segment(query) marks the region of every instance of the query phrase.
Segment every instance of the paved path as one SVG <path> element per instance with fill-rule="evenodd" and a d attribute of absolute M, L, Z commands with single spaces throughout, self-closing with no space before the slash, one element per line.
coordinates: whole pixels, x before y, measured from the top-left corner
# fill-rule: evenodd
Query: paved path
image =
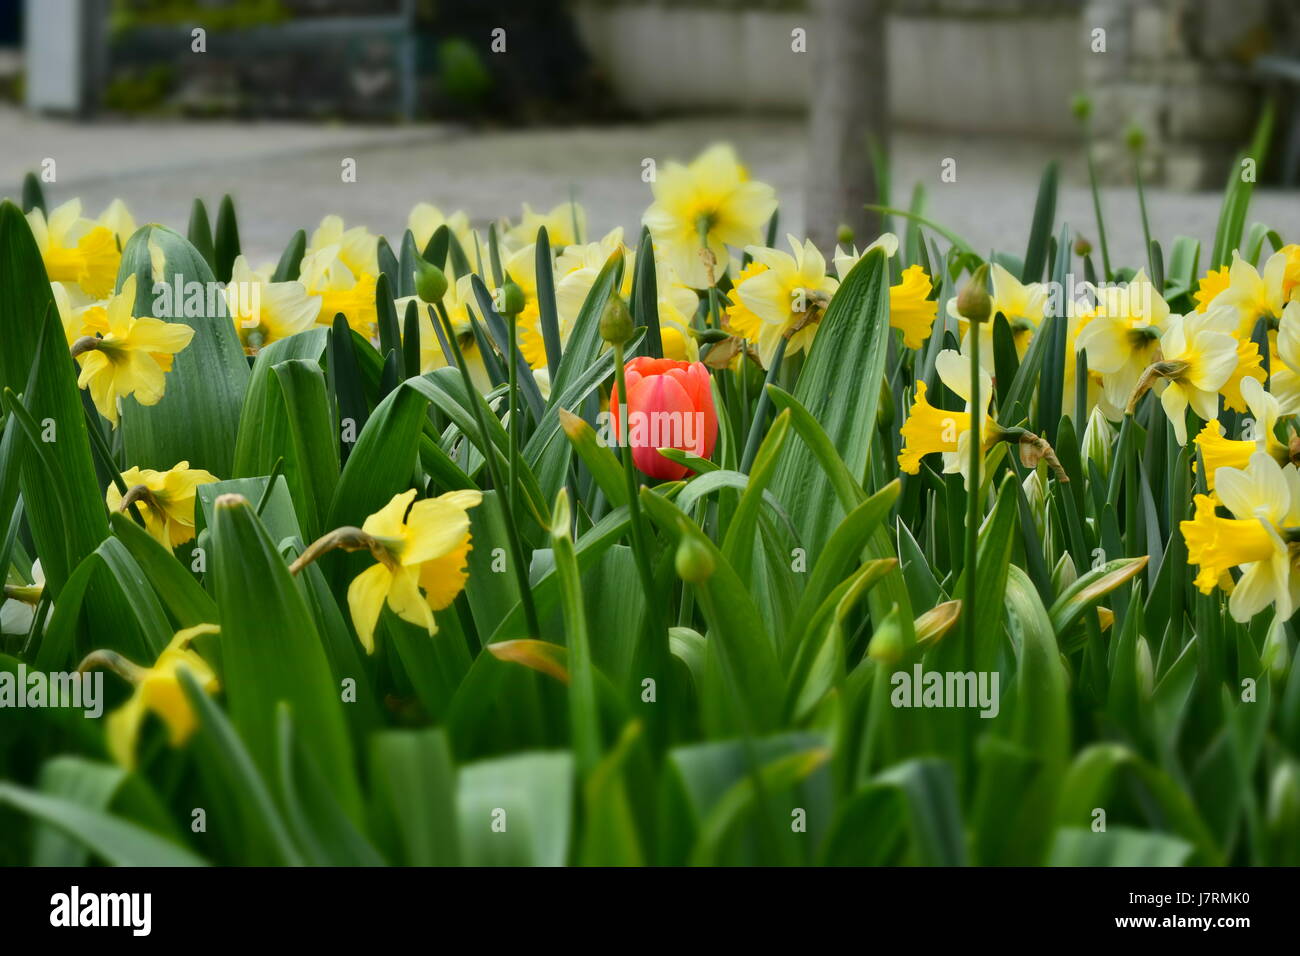
<path fill-rule="evenodd" d="M 23 173 L 50 156 L 57 161 L 57 182 L 47 189 L 51 203 L 79 195 L 94 214 L 117 195 L 125 199 L 139 221 L 159 221 L 184 230 L 193 197 L 204 196 L 212 212 L 224 192 L 235 196 L 244 246 L 256 263 L 274 260 L 295 228 L 312 228 L 327 211 L 391 236 L 400 235 L 409 207 L 422 199 L 450 209 L 463 208 L 479 224 L 501 215 L 517 216 L 522 201 L 542 210 L 567 199 L 572 188 L 588 209 L 593 236 L 619 224 L 634 230 L 651 193 L 641 178 L 642 159 L 687 158 L 718 138 L 733 142 L 755 176 L 773 183 L 780 195 L 783 224 L 796 230 L 802 219 L 802 189 L 807 147 L 802 124 L 793 119 L 687 119 L 616 127 L 476 132 L 445 126 L 375 127 L 215 122 L 75 123 L 27 116 L 0 108 L 0 194 L 16 195 Z M 1062 159 L 1064 180 L 1057 214 L 1095 238 L 1091 199 L 1077 149 L 1065 144 L 1033 144 L 903 134 L 894 143 L 896 204 L 905 205 L 913 183 L 925 184 L 929 215 L 982 248 L 1023 252 L 1039 176 L 1049 158 Z M 1158 238 L 1189 233 L 1211 243 L 1221 197 L 1151 190 L 1148 198 L 1153 229 Z M 1133 190 L 1115 187 L 1103 194 L 1114 262 L 1142 262 L 1141 229 Z M 1250 219 L 1268 222 L 1291 240 L 1300 239 L 1300 193 L 1259 192 Z M 345 156 L 357 160 L 358 182 L 342 183 L 339 166 Z M 940 163 L 949 156 L 957 161 L 957 182 L 940 182 Z"/>

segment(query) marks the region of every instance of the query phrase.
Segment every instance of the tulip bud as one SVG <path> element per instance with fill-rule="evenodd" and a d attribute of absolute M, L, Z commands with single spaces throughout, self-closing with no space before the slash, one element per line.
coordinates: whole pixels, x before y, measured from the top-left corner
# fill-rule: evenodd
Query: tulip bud
<path fill-rule="evenodd" d="M 520 286 L 507 276 L 502 286 L 502 314 L 508 316 L 517 316 L 526 306 L 524 293 Z"/>
<path fill-rule="evenodd" d="M 611 344 L 623 344 L 631 338 L 633 330 L 633 321 L 627 305 L 620 296 L 611 294 L 601 315 L 599 329 L 602 339 Z"/>
<path fill-rule="evenodd" d="M 684 581 L 692 583 L 702 583 L 711 577 L 715 569 L 715 561 L 708 548 L 691 534 L 687 534 L 682 537 L 675 554 L 675 566 L 678 576 Z"/>
<path fill-rule="evenodd" d="M 440 301 L 447 291 L 448 283 L 445 275 L 442 270 L 421 258 L 416 258 L 415 284 L 416 292 L 421 301 L 432 303 Z"/>
<path fill-rule="evenodd" d="M 963 288 L 957 299 L 957 310 L 961 316 L 976 324 L 987 321 L 991 315 L 992 303 L 987 287 L 989 267 L 987 263 L 982 263 Z"/>
<path fill-rule="evenodd" d="M 1091 411 L 1082 440 L 1082 453 L 1085 460 L 1094 462 L 1103 478 L 1108 475 L 1113 459 L 1113 448 L 1117 433 L 1098 406 Z"/>

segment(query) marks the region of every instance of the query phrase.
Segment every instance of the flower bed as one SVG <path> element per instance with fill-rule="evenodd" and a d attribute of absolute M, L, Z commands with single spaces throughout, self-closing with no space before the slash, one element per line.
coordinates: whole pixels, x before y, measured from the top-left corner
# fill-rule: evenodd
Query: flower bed
<path fill-rule="evenodd" d="M 985 255 L 916 214 L 891 233 L 824 251 L 779 229 L 777 197 L 722 146 L 658 170 L 641 230 L 588 237 L 583 209 L 571 204 L 474 229 L 464 215 L 417 204 L 398 242 L 329 215 L 264 268 L 241 256 L 233 203 L 211 220 L 200 202 L 186 232 L 135 223 L 120 202 L 92 220 L 76 201 L 48 208 L 34 179 L 19 206 L 0 205 L 0 549 L 6 580 L 0 667 L 0 786 L 4 862 L 215 863 L 1174 863 L 1297 863 L 1300 850 L 1300 670 L 1293 666 L 1300 499 L 1294 416 L 1300 406 L 1300 250 L 1263 225 L 1245 228 L 1249 183 L 1229 186 L 1218 236 L 1151 244 L 1147 262 L 1115 265 L 1054 216 L 1056 172 L 1045 173 L 1023 256 Z"/>

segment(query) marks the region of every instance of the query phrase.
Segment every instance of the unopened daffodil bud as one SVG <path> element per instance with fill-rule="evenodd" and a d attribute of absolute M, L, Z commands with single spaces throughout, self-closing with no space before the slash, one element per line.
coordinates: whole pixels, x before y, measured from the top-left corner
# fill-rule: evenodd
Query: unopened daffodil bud
<path fill-rule="evenodd" d="M 629 308 L 622 298 L 616 295 L 611 295 L 601 315 L 599 329 L 602 339 L 611 344 L 620 345 L 626 342 L 631 338 L 633 330 L 633 323 Z"/>
<path fill-rule="evenodd" d="M 1103 478 L 1109 474 L 1113 458 L 1113 447 L 1116 435 L 1114 428 L 1106 418 L 1099 405 L 1092 410 L 1086 425 L 1082 441 L 1082 451 L 1085 461 L 1094 462 Z"/>
<path fill-rule="evenodd" d="M 957 298 L 957 311 L 963 317 L 976 324 L 988 321 L 992 308 L 992 301 L 988 289 L 988 278 L 989 268 L 987 263 L 982 263 L 963 288 Z"/>
<path fill-rule="evenodd" d="M 1145 146 L 1146 139 L 1144 129 L 1136 123 L 1129 125 L 1125 131 L 1125 142 L 1128 149 L 1134 153 L 1141 153 Z"/>
<path fill-rule="evenodd" d="M 854 230 L 849 225 L 841 223 L 837 231 L 837 243 L 848 245 L 853 243 L 855 236 Z"/>
<path fill-rule="evenodd" d="M 1090 241 L 1083 237 L 1078 237 L 1074 244 L 1074 253 L 1078 256 L 1085 257 L 1091 254 L 1092 248 Z"/>
<path fill-rule="evenodd" d="M 526 305 L 524 292 L 520 286 L 507 276 L 501 289 L 502 314 L 508 316 L 515 316 L 522 312 Z"/>
<path fill-rule="evenodd" d="M 684 535 L 675 553 L 675 566 L 678 576 L 684 581 L 692 583 L 700 583 L 710 579 L 715 569 L 714 558 L 705 545 L 690 535 Z"/>
<path fill-rule="evenodd" d="M 432 303 L 441 301 L 447 290 L 448 284 L 445 274 L 440 268 L 422 259 L 417 259 L 415 278 L 416 293 L 422 301 Z"/>
<path fill-rule="evenodd" d="M 1092 100 L 1085 94 L 1078 94 L 1072 99 L 1071 106 L 1071 110 L 1076 119 L 1082 121 L 1086 121 L 1090 118 L 1092 110 Z"/>

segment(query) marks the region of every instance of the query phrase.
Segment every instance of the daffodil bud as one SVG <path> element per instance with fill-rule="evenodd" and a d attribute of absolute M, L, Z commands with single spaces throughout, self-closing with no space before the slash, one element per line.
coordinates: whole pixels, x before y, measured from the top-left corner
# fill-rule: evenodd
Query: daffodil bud
<path fill-rule="evenodd" d="M 1022 488 L 1030 514 L 1040 536 L 1043 534 L 1046 517 L 1046 492 L 1045 481 L 1041 472 L 1035 468 L 1028 473 L 1022 484 Z"/>
<path fill-rule="evenodd" d="M 508 316 L 517 316 L 525 307 L 525 297 L 521 287 L 507 276 L 502 286 L 502 303 L 503 307 L 502 314 Z"/>
<path fill-rule="evenodd" d="M 700 583 L 710 579 L 715 569 L 715 560 L 706 546 L 688 533 L 682 537 L 675 554 L 675 566 L 677 574 L 682 580 L 692 583 Z"/>
<path fill-rule="evenodd" d="M 1092 245 L 1086 238 L 1079 236 L 1074 243 L 1074 253 L 1080 257 L 1085 257 L 1091 254 L 1092 250 Z"/>
<path fill-rule="evenodd" d="M 1150 648 L 1145 638 L 1139 637 L 1136 648 L 1135 674 L 1139 697 L 1143 700 L 1150 700 L 1154 690 L 1154 668 Z"/>
<path fill-rule="evenodd" d="M 1051 581 L 1054 593 L 1059 594 L 1074 584 L 1078 577 L 1077 569 L 1069 552 L 1063 554 L 1056 564 L 1052 572 Z"/>
<path fill-rule="evenodd" d="M 1071 110 L 1076 119 L 1084 122 L 1090 118 L 1092 111 L 1092 100 L 1085 94 L 1078 94 L 1072 99 L 1071 106 Z"/>
<path fill-rule="evenodd" d="M 853 243 L 855 236 L 854 230 L 847 224 L 841 223 L 837 231 L 837 242 L 846 245 L 850 245 Z"/>
<path fill-rule="evenodd" d="M 445 275 L 441 269 L 422 259 L 417 258 L 415 278 L 416 293 L 422 301 L 432 303 L 440 301 L 447 291 L 448 283 Z"/>
<path fill-rule="evenodd" d="M 1093 409 L 1089 417 L 1082 440 L 1082 453 L 1085 460 L 1095 463 L 1099 472 L 1103 477 L 1109 474 L 1113 459 L 1113 448 L 1115 440 L 1115 430 L 1098 406 Z"/>
<path fill-rule="evenodd" d="M 1135 123 L 1129 125 L 1125 131 L 1125 142 L 1128 149 L 1134 153 L 1141 153 L 1144 149 L 1146 140 L 1145 133 L 1142 127 Z"/>
<path fill-rule="evenodd" d="M 888 667 L 897 663 L 903 657 L 903 644 L 901 628 L 898 623 L 898 610 L 896 605 L 885 618 L 872 636 L 867 652 L 870 658 L 880 664 Z"/>
<path fill-rule="evenodd" d="M 973 323 L 987 322 L 991 314 L 992 302 L 987 288 L 989 267 L 987 263 L 982 263 L 963 288 L 957 298 L 957 309 L 959 314 Z"/>
<path fill-rule="evenodd" d="M 633 321 L 627 305 L 618 295 L 611 295 L 608 300 L 600 318 L 599 329 L 602 339 L 611 344 L 620 345 L 630 339 L 633 331 Z"/>
<path fill-rule="evenodd" d="M 1278 620 L 1276 614 L 1274 620 L 1269 629 L 1260 656 L 1261 662 L 1274 678 L 1280 681 L 1287 677 L 1289 658 L 1289 651 L 1284 621 Z"/>

